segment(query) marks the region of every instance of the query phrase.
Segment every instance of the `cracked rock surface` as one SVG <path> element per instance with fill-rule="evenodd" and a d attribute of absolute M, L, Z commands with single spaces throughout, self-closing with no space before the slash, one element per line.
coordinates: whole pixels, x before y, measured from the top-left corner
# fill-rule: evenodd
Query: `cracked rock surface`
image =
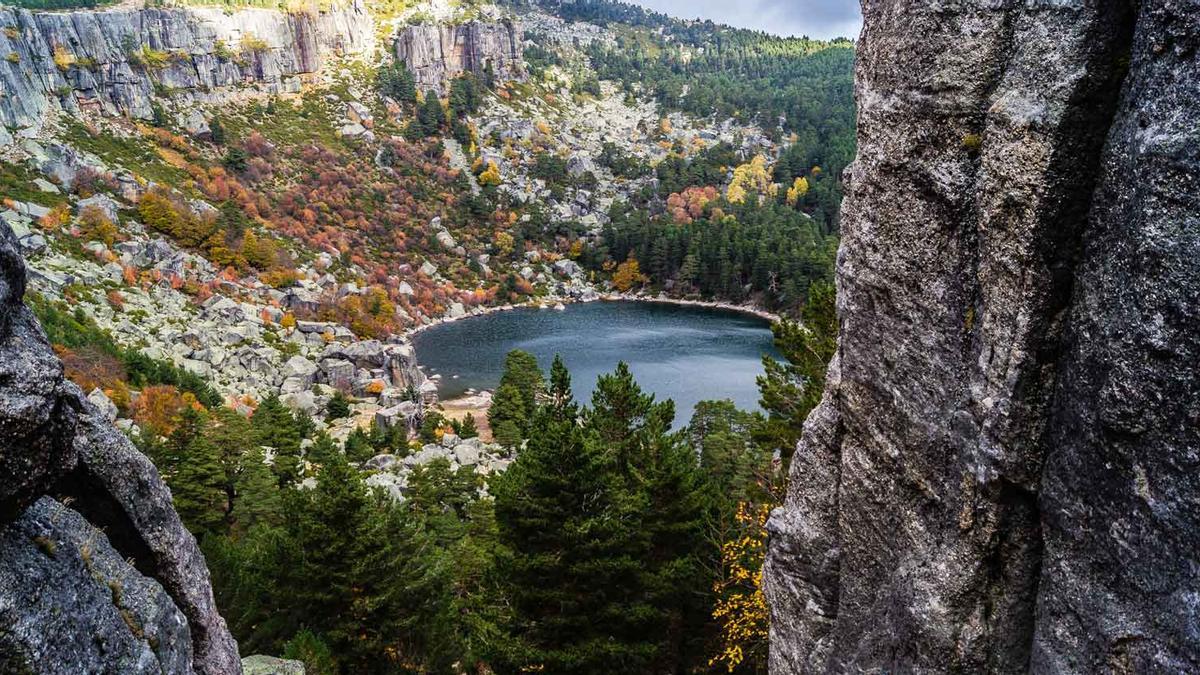
<path fill-rule="evenodd" d="M 857 58 L 858 155 L 849 172 L 838 267 L 840 339 L 822 403 L 811 415 L 793 461 L 787 503 L 772 515 L 765 585 L 771 608 L 771 672 L 1193 672 L 1200 668 L 1200 637 L 1196 627 L 1200 532 L 1200 217 L 1196 197 L 1200 174 L 1200 61 L 1200 10 L 1195 3 L 1155 0 L 1140 3 L 1064 1 L 1056 3 L 867 1 Z"/>

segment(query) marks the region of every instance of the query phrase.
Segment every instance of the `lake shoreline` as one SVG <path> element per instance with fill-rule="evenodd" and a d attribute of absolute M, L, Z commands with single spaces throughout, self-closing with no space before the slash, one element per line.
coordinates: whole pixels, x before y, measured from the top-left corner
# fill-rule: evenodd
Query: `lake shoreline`
<path fill-rule="evenodd" d="M 572 304 L 585 304 L 595 302 L 635 302 L 673 305 L 727 311 L 752 316 L 774 324 L 783 318 L 779 315 L 753 305 L 743 305 L 718 301 L 692 300 L 660 295 L 656 296 L 624 293 L 597 293 L 595 297 L 583 299 L 551 297 L 539 301 L 475 308 L 475 310 L 459 317 L 442 316 L 428 323 L 410 328 L 401 333 L 400 337 L 407 339 L 425 331 L 442 325 L 486 316 L 496 313 L 524 309 L 536 309 L 559 311 L 558 306 L 565 307 Z"/>
<path fill-rule="evenodd" d="M 557 308 L 556 299 L 488 308 L 451 320 L 440 321 L 410 333 L 417 361 L 425 375 L 435 382 L 441 403 L 457 413 L 487 414 L 485 409 L 469 400 L 476 395 L 494 390 L 507 349 L 520 348 L 532 352 L 544 366 L 556 353 L 565 356 L 579 385 L 577 395 L 583 397 L 594 382 L 619 361 L 627 361 L 655 394 L 674 399 L 684 412 L 700 400 L 692 395 L 710 391 L 706 398 L 733 398 L 742 407 L 752 408 L 757 400 L 754 378 L 760 372 L 762 354 L 775 354 L 769 323 L 776 316 L 760 309 L 729 304 L 646 295 L 612 293 L 575 300 L 580 306 L 566 313 L 568 302 Z M 491 322 L 459 321 L 466 318 L 494 314 Z M 508 312 L 512 309 L 540 307 L 548 311 Z M 422 330 L 441 324 L 443 329 L 428 334 Z"/>

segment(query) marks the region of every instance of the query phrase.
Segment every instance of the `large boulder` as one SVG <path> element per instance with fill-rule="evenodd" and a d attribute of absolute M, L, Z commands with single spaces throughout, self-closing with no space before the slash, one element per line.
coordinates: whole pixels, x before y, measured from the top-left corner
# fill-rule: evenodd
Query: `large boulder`
<path fill-rule="evenodd" d="M 770 608 L 771 672 L 1200 672 L 1197 589 L 1200 585 L 1200 423 L 1200 223 L 1195 195 L 1200 181 L 1200 5 L 1172 0 L 1108 4 L 1066 0 L 1052 3 L 864 2 L 865 28 L 856 52 L 859 142 L 842 211 L 837 281 L 840 336 L 823 398 L 808 420 L 793 460 L 786 504 L 771 515 L 764 585 Z"/>
<path fill-rule="evenodd" d="M 243 675 L 305 675 L 305 668 L 303 663 L 299 661 L 282 659 L 263 655 L 253 655 L 241 659 Z"/>

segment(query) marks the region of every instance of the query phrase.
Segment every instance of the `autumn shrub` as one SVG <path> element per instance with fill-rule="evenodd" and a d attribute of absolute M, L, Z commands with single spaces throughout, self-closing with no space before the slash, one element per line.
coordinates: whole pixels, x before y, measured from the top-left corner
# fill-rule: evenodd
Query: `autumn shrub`
<path fill-rule="evenodd" d="M 198 408 L 199 404 L 191 393 L 182 393 L 173 385 L 151 385 L 142 389 L 131 408 L 132 418 L 140 427 L 160 436 L 169 436 L 179 422 L 179 415 L 187 407 Z"/>
<path fill-rule="evenodd" d="M 84 208 L 80 214 L 79 221 L 80 236 L 86 241 L 98 241 L 104 243 L 106 247 L 112 248 L 119 235 L 116 227 L 103 210 L 95 206 L 89 206 Z"/>
<path fill-rule="evenodd" d="M 86 394 L 94 389 L 109 390 L 124 382 L 126 378 L 126 372 L 120 359 L 95 346 L 89 346 L 73 349 L 58 344 L 54 350 L 62 362 L 65 376 L 80 387 Z"/>

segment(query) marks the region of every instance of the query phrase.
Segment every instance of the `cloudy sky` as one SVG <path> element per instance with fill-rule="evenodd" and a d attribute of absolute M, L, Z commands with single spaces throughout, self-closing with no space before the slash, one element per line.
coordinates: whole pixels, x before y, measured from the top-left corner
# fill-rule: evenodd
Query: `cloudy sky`
<path fill-rule="evenodd" d="M 859 0 L 632 0 L 644 6 L 676 17 L 690 19 L 699 18 L 789 36 L 807 35 L 814 38 L 851 37 L 857 39 L 861 23 Z"/>

